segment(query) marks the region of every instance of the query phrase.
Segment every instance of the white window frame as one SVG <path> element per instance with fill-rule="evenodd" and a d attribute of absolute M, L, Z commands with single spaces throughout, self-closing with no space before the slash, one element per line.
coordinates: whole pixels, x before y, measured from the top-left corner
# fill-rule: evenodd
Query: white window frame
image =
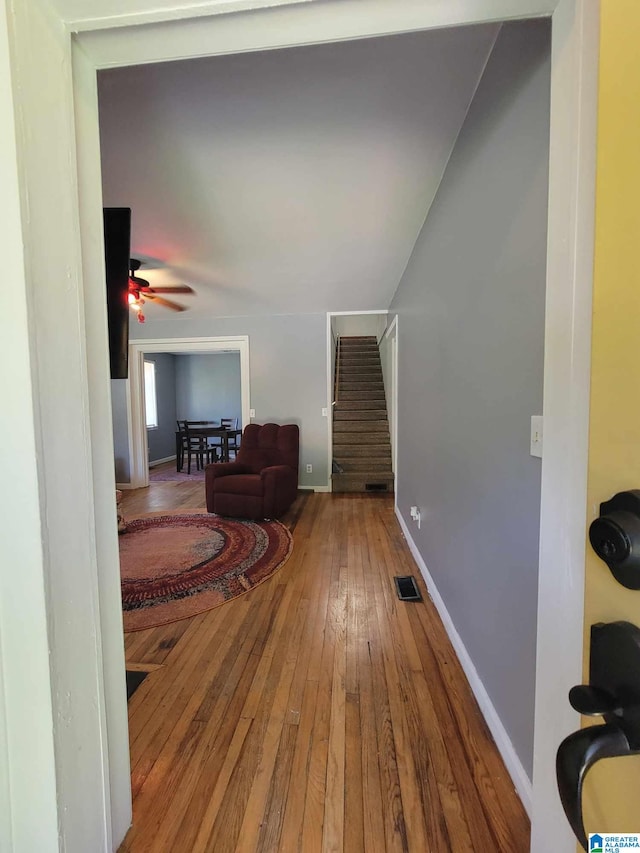
<path fill-rule="evenodd" d="M 156 363 L 150 360 L 144 360 L 144 393 L 145 421 L 147 429 L 158 429 L 157 385 L 156 382 Z"/>

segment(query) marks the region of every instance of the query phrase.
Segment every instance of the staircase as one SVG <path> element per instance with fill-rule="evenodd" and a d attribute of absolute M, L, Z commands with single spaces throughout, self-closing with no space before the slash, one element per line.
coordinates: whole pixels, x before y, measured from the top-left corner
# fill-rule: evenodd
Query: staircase
<path fill-rule="evenodd" d="M 342 471 L 332 474 L 332 491 L 337 492 L 392 492 L 394 480 L 391 461 L 391 447 L 382 371 L 376 336 L 357 337 L 340 337 L 337 348 L 334 393 L 335 404 L 333 408 L 333 458 Z"/>

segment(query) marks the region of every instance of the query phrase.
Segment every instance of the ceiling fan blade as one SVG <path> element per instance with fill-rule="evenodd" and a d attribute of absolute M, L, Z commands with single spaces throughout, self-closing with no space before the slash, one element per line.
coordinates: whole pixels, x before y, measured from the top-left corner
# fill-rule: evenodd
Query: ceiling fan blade
<path fill-rule="evenodd" d="M 189 294 L 194 293 L 193 289 L 187 285 L 171 285 L 167 286 L 159 285 L 157 286 L 148 284 L 140 289 L 144 292 L 153 294 L 156 293 L 168 293 L 177 294 L 175 293 Z"/>
<path fill-rule="evenodd" d="M 165 299 L 152 293 L 144 292 L 144 298 L 154 302 L 167 308 L 174 311 L 181 312 L 186 310 L 186 306 L 183 306 L 170 300 Z"/>

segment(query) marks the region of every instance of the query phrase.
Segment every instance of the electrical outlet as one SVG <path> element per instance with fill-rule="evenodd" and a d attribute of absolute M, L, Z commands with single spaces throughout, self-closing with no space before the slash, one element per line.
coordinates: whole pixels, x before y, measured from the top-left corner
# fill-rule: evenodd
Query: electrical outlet
<path fill-rule="evenodd" d="M 313 469 L 313 468 L 312 464 L 307 464 L 306 467 L 306 473 L 312 473 Z"/>
<path fill-rule="evenodd" d="M 543 416 L 531 416 L 530 449 L 530 455 L 541 458 L 543 450 Z"/>

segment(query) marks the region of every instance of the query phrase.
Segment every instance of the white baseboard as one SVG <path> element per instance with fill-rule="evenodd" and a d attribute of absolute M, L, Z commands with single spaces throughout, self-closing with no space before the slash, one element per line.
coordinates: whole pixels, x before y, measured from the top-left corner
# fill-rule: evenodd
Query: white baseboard
<path fill-rule="evenodd" d="M 330 491 L 329 487 L 325 486 L 318 486 L 298 485 L 298 490 L 309 491 L 319 493 L 324 493 Z"/>
<path fill-rule="evenodd" d="M 331 492 L 331 490 L 330 486 L 314 486 L 313 488 L 314 492 L 319 493 L 327 493 Z"/>
<path fill-rule="evenodd" d="M 460 636 L 432 577 L 429 572 L 401 514 L 396 506 L 396 515 L 413 557 L 421 572 L 432 600 L 439 614 L 452 645 L 457 655 L 469 683 L 517 791 L 527 812 L 531 817 L 532 805 L 532 784 L 515 750 L 507 732 L 492 702 L 469 654 Z"/>
<path fill-rule="evenodd" d="M 129 490 L 133 489 L 133 485 L 130 481 L 126 483 L 116 483 L 116 489 L 121 490 Z"/>
<path fill-rule="evenodd" d="M 176 454 L 170 456 L 149 462 L 149 468 L 151 468 L 170 461 L 174 461 L 176 458 Z"/>

